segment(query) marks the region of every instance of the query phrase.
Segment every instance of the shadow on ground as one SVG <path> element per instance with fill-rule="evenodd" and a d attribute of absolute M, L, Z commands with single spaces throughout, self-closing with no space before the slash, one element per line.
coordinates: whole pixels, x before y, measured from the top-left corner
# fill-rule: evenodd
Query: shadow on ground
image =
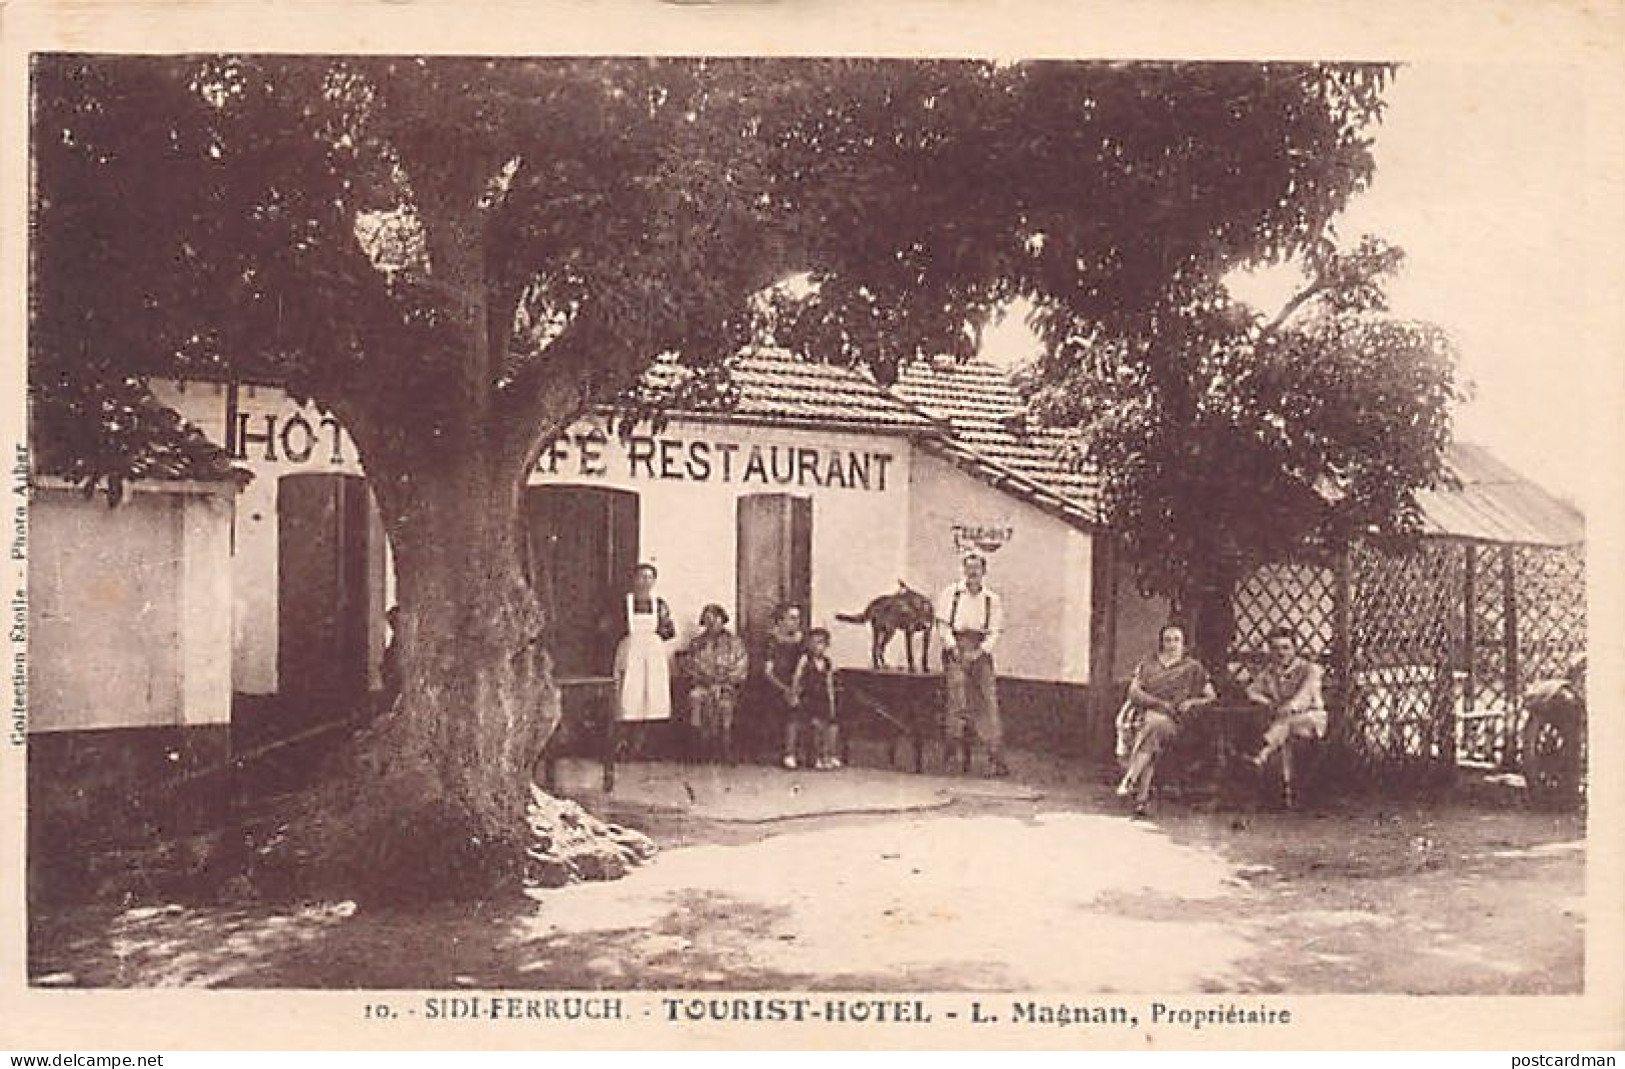
<path fill-rule="evenodd" d="M 578 885 L 497 903 L 358 913 L 347 902 L 280 911 L 181 907 L 37 909 L 31 919 L 29 972 L 43 985 L 356 988 L 636 988 L 1317 992 L 1543 993 L 1579 991 L 1582 980 L 1583 831 L 1577 820 L 1503 807 L 1455 804 L 1409 808 L 1363 804 L 1316 814 L 1216 813 L 1168 805 L 1150 823 L 1125 820 L 1101 787 L 1071 770 L 1032 768 L 1036 789 L 991 791 L 966 784 L 943 803 L 891 812 L 815 814 L 779 820 L 725 821 L 618 799 L 610 816 L 647 828 L 665 848 L 656 860 L 620 882 Z M 917 799 L 923 786 L 872 772 L 827 774 L 816 786 L 829 796 L 892 791 Z M 766 791 L 785 787 L 752 771 Z"/>

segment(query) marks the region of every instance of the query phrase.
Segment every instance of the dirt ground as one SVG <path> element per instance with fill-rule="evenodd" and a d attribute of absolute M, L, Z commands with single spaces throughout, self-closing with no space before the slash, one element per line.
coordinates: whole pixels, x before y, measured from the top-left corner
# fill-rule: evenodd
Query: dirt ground
<path fill-rule="evenodd" d="M 1529 812 L 1515 798 L 1489 795 L 1440 803 L 1345 802 L 1305 813 L 1228 810 L 1165 801 L 1148 821 L 1129 820 L 1094 772 L 1026 760 L 1017 777 L 1034 790 L 1003 796 L 944 786 L 943 804 L 888 812 L 845 812 L 746 822 L 616 801 L 606 815 L 647 830 L 663 847 L 657 860 L 619 881 L 535 892 L 534 898 L 414 911 L 357 911 L 348 902 L 277 911 L 180 906 L 39 908 L 30 921 L 30 978 L 40 985 L 355 988 L 713 988 L 1143 992 L 1573 993 L 1583 986 L 1584 825 L 1577 816 Z"/>

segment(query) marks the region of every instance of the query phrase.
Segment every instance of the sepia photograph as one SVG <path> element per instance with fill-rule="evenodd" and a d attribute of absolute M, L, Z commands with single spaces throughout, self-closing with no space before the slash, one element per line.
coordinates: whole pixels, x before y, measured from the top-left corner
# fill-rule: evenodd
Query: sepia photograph
<path fill-rule="evenodd" d="M 1007 1045 L 1025 1025 L 1068 1045 L 1125 1044 L 1163 1029 L 1220 1044 L 1287 1044 L 1297 997 L 1587 996 L 1598 898 L 1587 896 L 1595 778 L 1587 690 L 1594 505 L 1593 352 L 1574 339 L 1608 280 L 1585 277 L 1588 136 L 1601 129 L 1579 67 L 1555 61 L 799 54 L 507 54 L 260 48 L 106 50 L 70 45 L 27 52 L 26 434 L 6 458 L 15 502 L 11 753 L 25 806 L 20 893 L 27 990 L 232 989 L 380 993 L 366 1016 L 417 1024 L 521 1020 L 715 1027 L 770 1023 L 886 1026 L 885 1045 L 939 1024 Z"/>

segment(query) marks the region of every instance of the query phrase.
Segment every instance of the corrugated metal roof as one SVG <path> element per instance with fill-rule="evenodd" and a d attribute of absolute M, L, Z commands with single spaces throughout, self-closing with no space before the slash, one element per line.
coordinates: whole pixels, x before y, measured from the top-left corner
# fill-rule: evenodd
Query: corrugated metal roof
<path fill-rule="evenodd" d="M 1560 546 L 1578 544 L 1584 541 L 1584 517 L 1580 510 L 1503 463 L 1481 445 L 1457 442 L 1448 447 L 1446 469 L 1461 485 L 1419 493 L 1425 534 L 1498 542 Z"/>

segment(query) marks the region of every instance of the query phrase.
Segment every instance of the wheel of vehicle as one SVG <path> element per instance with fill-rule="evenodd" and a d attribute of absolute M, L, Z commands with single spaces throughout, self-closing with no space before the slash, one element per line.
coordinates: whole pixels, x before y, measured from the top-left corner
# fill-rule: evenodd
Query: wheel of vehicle
<path fill-rule="evenodd" d="M 1530 710 L 1522 740 L 1522 759 L 1523 773 L 1531 802 L 1542 808 L 1567 808 L 1580 803 L 1583 766 L 1583 727 L 1576 716 L 1554 716 L 1549 710 Z"/>

